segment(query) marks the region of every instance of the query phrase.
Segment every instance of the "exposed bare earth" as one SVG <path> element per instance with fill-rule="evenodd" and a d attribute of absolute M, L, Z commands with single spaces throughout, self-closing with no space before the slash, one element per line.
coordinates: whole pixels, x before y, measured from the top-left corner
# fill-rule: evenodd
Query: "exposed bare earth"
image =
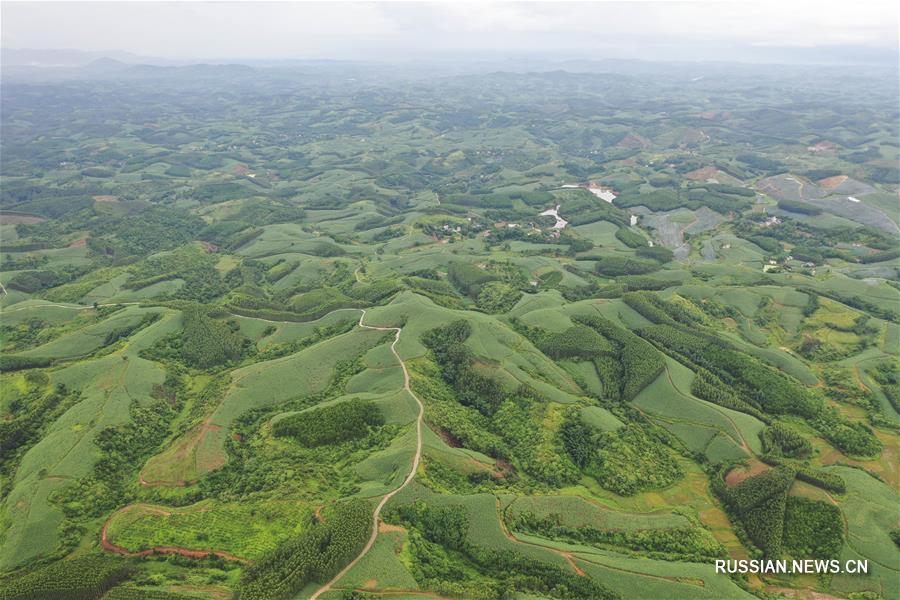
<path fill-rule="evenodd" d="M 818 183 L 821 187 L 829 188 L 833 188 L 845 182 L 849 178 L 845 175 L 840 175 L 836 176 L 830 177 L 820 180 Z"/>
<path fill-rule="evenodd" d="M 195 462 L 197 460 L 196 453 L 206 437 L 211 432 L 221 430 L 220 426 L 211 423 L 212 415 L 201 425 L 185 434 L 172 456 L 167 457 L 169 461 L 181 461 L 190 460 L 191 456 Z M 196 481 L 180 479 L 173 480 L 155 479 L 147 480 L 144 475 L 150 465 L 149 461 L 140 475 L 140 485 L 149 487 L 162 486 L 182 487 L 193 483 Z M 203 466 L 197 465 L 197 471 L 213 470 L 225 464 L 227 458 L 223 456 L 214 456 L 212 460 L 208 460 Z M 163 455 L 158 455 L 150 460 L 158 457 Z"/>
<path fill-rule="evenodd" d="M 46 219 L 42 217 L 34 215 L 16 214 L 0 213 L 0 225 L 15 224 L 36 224 L 45 221 Z"/>
<path fill-rule="evenodd" d="M 434 426 L 428 427 L 437 434 L 442 440 L 447 445 L 452 448 L 458 448 L 462 446 L 461 442 L 451 435 L 449 432 L 442 428 Z"/>
<path fill-rule="evenodd" d="M 746 466 L 739 466 L 735 467 L 728 472 L 725 477 L 725 481 L 728 486 L 733 486 L 756 475 L 761 474 L 772 467 L 756 459 L 751 459 Z"/>
<path fill-rule="evenodd" d="M 204 558 L 210 556 L 216 556 L 227 560 L 248 563 L 247 559 L 226 552 L 204 549 L 200 550 L 174 546 L 158 546 L 134 552 L 108 541 L 108 527 L 112 520 L 117 514 L 139 508 L 167 516 L 172 513 L 156 508 L 140 504 L 133 504 L 125 507 L 113 513 L 103 525 L 101 533 L 101 545 L 103 549 L 128 557 L 142 557 L 154 554 L 176 554 L 191 558 Z"/>
<path fill-rule="evenodd" d="M 715 167 L 711 166 L 707 166 L 687 173 L 683 176 L 688 179 L 698 181 L 705 181 L 711 178 L 715 178 L 720 171 Z"/>

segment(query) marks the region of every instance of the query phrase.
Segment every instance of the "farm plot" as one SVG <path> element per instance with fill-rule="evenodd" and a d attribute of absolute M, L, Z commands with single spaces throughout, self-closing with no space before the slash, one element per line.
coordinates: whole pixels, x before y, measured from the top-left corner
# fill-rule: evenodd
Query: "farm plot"
<path fill-rule="evenodd" d="M 636 530 L 677 528 L 690 526 L 690 522 L 686 517 L 664 510 L 648 513 L 634 513 L 612 510 L 599 504 L 577 496 L 522 496 L 512 499 L 506 506 L 505 511 L 509 518 L 514 518 L 526 512 L 531 513 L 540 518 L 555 515 L 559 516 L 561 524 L 575 528 L 588 526 L 598 529 L 607 529 L 631 531 Z"/>
<path fill-rule="evenodd" d="M 668 357 L 666 371 L 632 401 L 634 405 L 655 418 L 674 426 L 671 430 L 689 448 L 696 451 L 706 451 L 710 460 L 720 460 L 731 457 L 721 456 L 719 450 L 723 449 L 718 443 L 715 448 L 702 447 L 703 444 L 710 444 L 719 432 L 731 440 L 746 455 L 751 452 L 758 453 L 762 451 L 759 433 L 764 426 L 762 422 L 749 415 L 706 402 L 691 395 L 689 391 L 693 373 L 675 360 Z M 712 436 L 710 429 L 716 430 Z"/>
<path fill-rule="evenodd" d="M 715 573 L 713 565 L 696 563 L 678 563 L 642 558 L 630 558 L 610 552 L 581 550 L 572 552 L 576 563 L 586 572 L 625 597 L 637 600 L 654 600 L 658 598 L 670 598 L 674 600 L 750 600 L 756 597 L 739 587 L 725 575 Z"/>
<path fill-rule="evenodd" d="M 422 334 L 429 330 L 463 317 L 472 324 L 472 334 L 465 342 L 479 358 L 483 359 L 485 367 L 498 370 L 498 376 L 506 380 L 510 386 L 527 384 L 552 400 L 570 404 L 581 391 L 565 371 L 541 353 L 527 340 L 497 320 L 481 313 L 454 311 L 437 306 L 427 298 L 404 291 L 388 305 L 369 310 L 367 319 L 372 325 L 395 326 L 407 318 L 397 350 L 404 361 L 424 355 L 426 351 L 420 340 Z M 531 374 L 535 372 L 540 373 L 539 377 Z"/>
<path fill-rule="evenodd" d="M 296 501 L 245 502 L 224 504 L 208 501 L 178 508 L 138 504 L 129 506 L 117 512 L 110 518 L 107 528 L 107 541 L 133 553 L 156 547 L 177 547 L 192 550 L 217 550 L 251 560 L 274 548 L 280 542 L 303 531 L 312 520 L 314 511 L 311 507 Z"/>
<path fill-rule="evenodd" d="M 873 572 L 870 577 L 864 578 L 842 575 L 834 576 L 833 589 L 844 593 L 869 589 L 884 594 L 888 597 L 896 591 L 896 583 L 900 575 L 900 551 L 891 539 L 891 533 L 900 518 L 900 499 L 896 491 L 859 469 L 835 466 L 826 470 L 841 476 L 847 484 L 847 495 L 840 502 L 847 528 L 847 538 L 841 560 L 864 558 L 868 560 Z"/>
<path fill-rule="evenodd" d="M 161 454 L 149 460 L 143 476 L 147 482 L 160 481 L 177 485 L 195 480 L 210 471 L 222 466 L 227 460 L 224 447 L 225 440 L 230 434 L 230 424 L 242 413 L 253 408 L 272 406 L 291 399 L 300 399 L 325 389 L 338 362 L 359 355 L 384 341 L 382 332 L 362 329 L 356 329 L 350 332 L 321 342 L 292 355 L 243 367 L 232 372 L 232 383 L 222 402 L 203 424 L 186 433 Z"/>
<path fill-rule="evenodd" d="M 108 344 L 109 340 L 118 331 L 126 331 L 137 326 L 146 315 L 160 314 L 160 309 L 149 309 L 132 306 L 128 306 L 100 322 L 68 333 L 48 343 L 20 353 L 23 356 L 47 358 L 57 360 L 65 360 L 87 355 Z"/>
<path fill-rule="evenodd" d="M 133 401 L 145 403 L 150 401 L 154 385 L 163 383 L 166 374 L 157 364 L 140 358 L 138 352 L 179 327 L 178 313 L 167 311 L 162 319 L 134 335 L 123 351 L 96 360 L 83 361 L 54 372 L 50 381 L 81 392 L 83 398 L 51 425 L 43 438 L 24 454 L 10 493 L 3 506 L 4 515 L 11 523 L 0 550 L 0 566 L 9 567 L 52 550 L 58 541 L 56 528 L 47 524 L 59 524 L 63 518 L 60 510 L 49 502 L 48 496 L 52 491 L 88 474 L 96 459 L 94 437 L 104 428 L 123 424 L 129 420 L 129 409 Z"/>

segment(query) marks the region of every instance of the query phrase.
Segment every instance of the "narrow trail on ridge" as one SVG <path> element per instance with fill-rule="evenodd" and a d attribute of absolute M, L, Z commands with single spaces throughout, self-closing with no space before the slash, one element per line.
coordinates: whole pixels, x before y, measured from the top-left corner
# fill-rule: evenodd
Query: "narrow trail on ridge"
<path fill-rule="evenodd" d="M 396 345 L 399 341 L 402 330 L 402 327 L 387 327 L 369 326 L 362 323 L 366 315 L 366 310 L 360 309 L 362 313 L 358 325 L 362 328 L 383 331 L 395 331 L 395 338 L 390 348 L 400 364 L 404 377 L 404 389 L 416 402 L 418 406 L 418 414 L 416 420 L 416 448 L 410 472 L 400 486 L 382 496 L 373 513 L 372 532 L 368 541 L 359 554 L 335 576 L 311 596 L 309 600 L 316 600 L 319 596 L 328 591 L 358 563 L 372 548 L 377 538 L 379 531 L 379 521 L 381 512 L 386 503 L 395 495 L 405 488 L 414 478 L 420 462 L 423 442 L 422 429 L 424 410 L 423 402 L 411 391 L 409 373 L 403 361 L 396 350 Z"/>

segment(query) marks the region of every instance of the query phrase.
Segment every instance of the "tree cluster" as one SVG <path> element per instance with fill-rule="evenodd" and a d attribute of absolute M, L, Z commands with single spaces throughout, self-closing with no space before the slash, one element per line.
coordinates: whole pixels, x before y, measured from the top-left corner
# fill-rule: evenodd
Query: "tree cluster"
<path fill-rule="evenodd" d="M 275 422 L 272 427 L 273 435 L 291 437 L 304 446 L 311 447 L 338 443 L 366 436 L 372 428 L 378 427 L 384 424 L 384 417 L 376 404 L 369 400 L 356 398 L 333 405 L 289 416 Z"/>
<path fill-rule="evenodd" d="M 314 523 L 298 535 L 280 544 L 242 572 L 238 587 L 238 598 L 248 600 L 285 600 L 292 597 L 308 583 L 313 582 L 323 583 L 337 573 L 358 554 L 369 537 L 372 525 L 371 508 L 364 500 L 351 500 L 337 504 L 324 523 Z"/>

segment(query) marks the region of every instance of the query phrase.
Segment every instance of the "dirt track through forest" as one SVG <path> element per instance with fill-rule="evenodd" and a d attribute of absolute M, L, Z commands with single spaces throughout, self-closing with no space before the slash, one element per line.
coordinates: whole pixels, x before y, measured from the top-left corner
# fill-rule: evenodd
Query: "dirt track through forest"
<path fill-rule="evenodd" d="M 381 327 L 364 325 L 363 321 L 366 315 L 366 310 L 361 309 L 362 313 L 358 324 L 361 328 L 383 331 L 395 331 L 395 338 L 390 348 L 400 364 L 404 377 L 404 389 L 416 402 L 418 406 L 418 414 L 416 420 L 416 449 L 410 471 L 401 485 L 383 496 L 377 505 L 373 514 L 372 532 L 369 539 L 359 555 L 355 558 L 327 583 L 316 591 L 309 600 L 316 600 L 319 596 L 328 591 L 358 563 L 368 552 L 373 547 L 379 532 L 379 520 L 382 509 L 389 500 L 407 486 L 415 476 L 421 459 L 422 445 L 422 430 L 424 407 L 421 401 L 411 390 L 409 373 L 403 361 L 396 350 L 396 345 L 399 341 L 402 330 L 402 327 Z"/>

